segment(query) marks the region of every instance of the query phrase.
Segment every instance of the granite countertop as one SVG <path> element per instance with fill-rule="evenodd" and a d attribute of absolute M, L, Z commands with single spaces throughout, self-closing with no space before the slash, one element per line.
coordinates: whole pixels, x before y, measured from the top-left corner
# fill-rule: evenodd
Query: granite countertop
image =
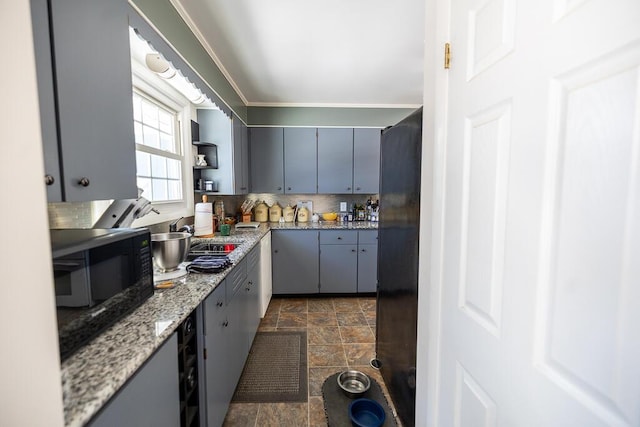
<path fill-rule="evenodd" d="M 83 426 L 91 419 L 144 363 L 172 334 L 180 324 L 222 281 L 233 268 L 218 274 L 188 274 L 182 283 L 171 289 L 158 291 L 140 306 L 83 347 L 62 363 L 61 372 L 65 426 Z M 230 236 L 203 239 L 194 237 L 191 241 L 208 241 L 238 243 L 237 249 L 228 256 L 234 264 L 243 259 L 269 230 L 348 229 L 378 229 L 378 224 L 374 222 L 356 222 L 346 223 L 322 221 L 318 223 L 272 223 L 262 224 L 256 229 L 234 230 Z"/>

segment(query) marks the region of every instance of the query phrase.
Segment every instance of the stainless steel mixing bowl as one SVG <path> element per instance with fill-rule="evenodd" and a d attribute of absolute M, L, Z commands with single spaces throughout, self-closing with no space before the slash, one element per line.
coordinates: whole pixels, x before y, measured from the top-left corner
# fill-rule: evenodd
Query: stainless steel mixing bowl
<path fill-rule="evenodd" d="M 190 248 L 191 234 L 180 232 L 171 232 L 167 233 L 159 233 L 151 235 L 151 241 L 153 260 L 157 267 L 163 272 L 173 271 L 177 269 L 180 264 L 185 261 Z"/>

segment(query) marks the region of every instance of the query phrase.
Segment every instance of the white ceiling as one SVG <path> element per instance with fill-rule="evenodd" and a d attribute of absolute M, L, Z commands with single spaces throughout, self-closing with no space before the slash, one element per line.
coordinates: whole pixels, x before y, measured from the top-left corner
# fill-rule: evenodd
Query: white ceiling
<path fill-rule="evenodd" d="M 225 74 L 240 96 L 250 106 L 331 106 L 412 107 L 422 104 L 423 74 L 424 0 L 331 0 L 319 1 L 297 0 L 170 0 Z"/>

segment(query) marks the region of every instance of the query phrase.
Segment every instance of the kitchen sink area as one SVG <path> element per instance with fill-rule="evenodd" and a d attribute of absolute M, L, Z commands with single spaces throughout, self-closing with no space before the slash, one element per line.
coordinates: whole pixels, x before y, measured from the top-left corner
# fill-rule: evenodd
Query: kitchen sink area
<path fill-rule="evenodd" d="M 241 243 L 220 242 L 212 241 L 203 241 L 201 242 L 195 242 L 191 244 L 190 250 L 187 256 L 187 261 L 192 261 L 198 257 L 203 256 L 223 257 L 229 255 L 235 251 Z"/>

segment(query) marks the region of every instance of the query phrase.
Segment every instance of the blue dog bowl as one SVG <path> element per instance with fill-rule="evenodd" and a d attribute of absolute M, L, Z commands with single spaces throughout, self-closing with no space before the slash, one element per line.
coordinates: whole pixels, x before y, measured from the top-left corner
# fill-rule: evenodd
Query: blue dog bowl
<path fill-rule="evenodd" d="M 377 402 L 373 400 L 365 398 L 362 398 L 352 401 L 348 410 L 352 425 L 356 427 L 379 427 L 384 424 L 386 416 L 383 407 Z"/>

